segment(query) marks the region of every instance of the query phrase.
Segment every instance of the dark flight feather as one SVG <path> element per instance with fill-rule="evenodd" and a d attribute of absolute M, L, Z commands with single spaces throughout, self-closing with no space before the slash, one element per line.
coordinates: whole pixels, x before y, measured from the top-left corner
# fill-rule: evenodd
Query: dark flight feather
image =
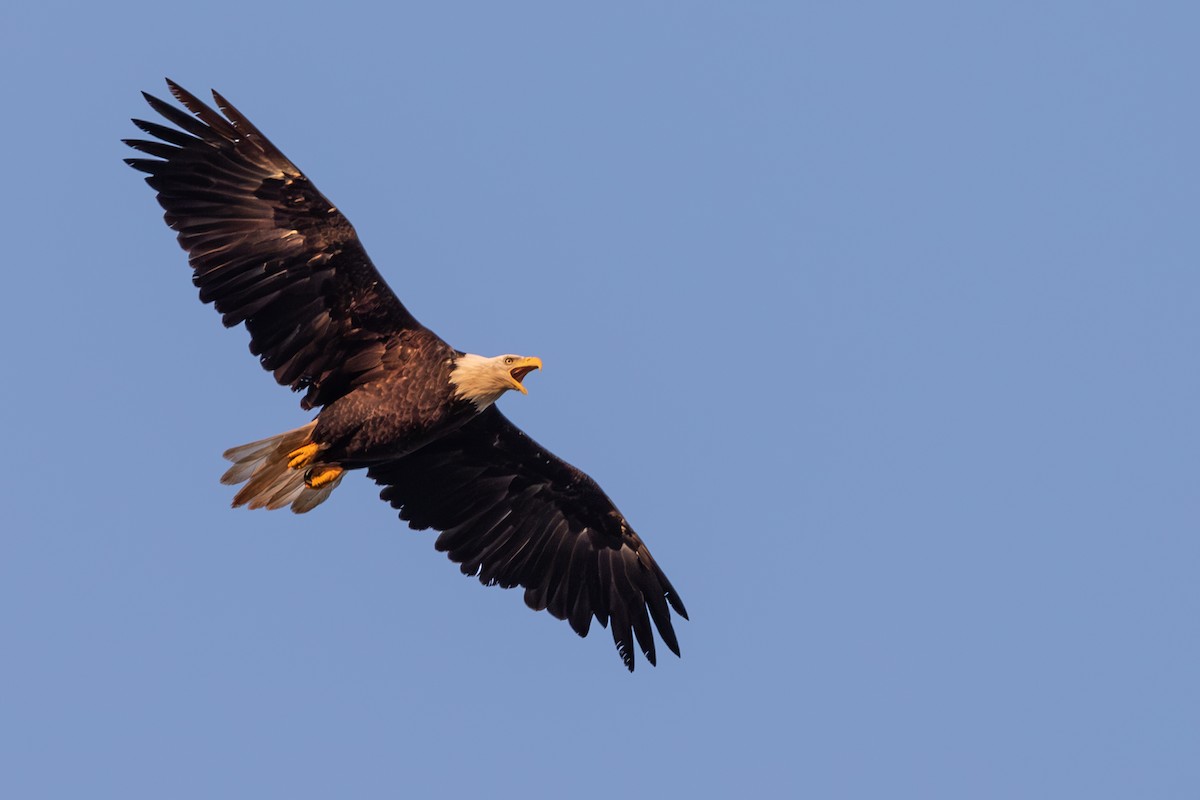
<path fill-rule="evenodd" d="M 493 407 L 459 429 L 398 460 L 368 468 L 368 476 L 384 486 L 380 496 L 397 508 L 413 528 L 443 530 L 435 545 L 470 574 L 478 574 L 481 582 L 524 587 L 527 605 L 567 620 L 579 635 L 586 635 L 592 618 L 610 629 L 627 668 L 634 668 L 634 642 L 652 665 L 656 660 L 651 621 L 670 651 L 680 654 L 669 608 L 686 619 L 686 611 L 675 590 L 641 540 L 592 478 L 552 455 L 516 427 Z"/>
<path fill-rule="evenodd" d="M 128 145 L 157 159 L 127 159 L 128 164 L 146 173 L 190 261 L 202 302 L 213 303 L 227 327 L 245 323 L 251 335 L 251 350 L 280 383 L 306 392 L 301 404 L 306 408 L 326 405 L 360 383 L 360 377 L 375 368 L 387 342 L 404 330 L 422 327 L 394 295 L 368 257 L 350 223 L 273 144 L 227 101 L 213 93 L 228 120 L 174 83 L 168 82 L 173 95 L 196 116 L 190 115 L 149 94 L 144 95 L 152 108 L 183 131 L 136 119 L 137 127 L 163 141 L 125 140 Z"/>

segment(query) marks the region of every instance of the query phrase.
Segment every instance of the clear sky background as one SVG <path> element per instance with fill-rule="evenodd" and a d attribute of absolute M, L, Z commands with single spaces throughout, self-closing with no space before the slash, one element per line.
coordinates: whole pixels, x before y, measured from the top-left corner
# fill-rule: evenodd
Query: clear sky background
<path fill-rule="evenodd" d="M 4 244 L 0 597 L 0 796 L 11 798 L 521 797 L 1194 798 L 1200 794 L 1200 371 L 1200 94 L 1200 11 L 1187 2 L 810 3 L 214 3 L 27 4 L 0 12 Z M 227 94 L 349 216 L 390 285 L 420 319 L 463 350 L 539 354 L 547 366 L 501 407 L 544 445 L 596 476 L 647 541 L 693 615 L 678 626 L 684 656 L 626 674 L 605 630 L 579 640 L 564 623 L 526 610 L 519 593 L 479 586 L 433 549 L 433 534 L 410 532 L 360 475 L 309 516 L 230 510 L 221 450 L 302 424 L 308 417 L 196 297 L 183 256 L 141 177 L 121 164 L 144 89 L 163 95 L 162 77 Z"/>

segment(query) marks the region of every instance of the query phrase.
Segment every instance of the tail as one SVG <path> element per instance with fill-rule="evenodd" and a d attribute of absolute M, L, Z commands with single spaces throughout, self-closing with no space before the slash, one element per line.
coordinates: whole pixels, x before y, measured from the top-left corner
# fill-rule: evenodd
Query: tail
<path fill-rule="evenodd" d="M 326 465 L 315 461 L 320 449 L 311 439 L 316 424 L 315 420 L 303 427 L 261 440 L 229 449 L 223 456 L 234 463 L 219 480 L 226 485 L 245 484 L 234 497 L 233 507 L 278 509 L 290 504 L 294 513 L 305 513 L 325 501 L 340 482 L 343 472 L 335 465 Z M 322 473 L 319 481 L 312 478 L 313 473 Z"/>

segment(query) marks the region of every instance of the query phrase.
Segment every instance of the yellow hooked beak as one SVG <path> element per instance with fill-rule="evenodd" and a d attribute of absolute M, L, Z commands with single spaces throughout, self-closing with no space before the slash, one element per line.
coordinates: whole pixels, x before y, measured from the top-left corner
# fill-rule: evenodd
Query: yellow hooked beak
<path fill-rule="evenodd" d="M 509 370 L 509 375 L 514 387 L 524 394 L 528 394 L 527 389 L 523 386 L 522 382 L 525 376 L 534 370 L 542 368 L 542 361 L 536 357 L 517 358 Z"/>

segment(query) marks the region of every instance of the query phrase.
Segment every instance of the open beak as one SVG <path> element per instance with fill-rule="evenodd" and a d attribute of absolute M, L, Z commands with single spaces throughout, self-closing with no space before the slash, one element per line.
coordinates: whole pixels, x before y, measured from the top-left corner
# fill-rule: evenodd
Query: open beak
<path fill-rule="evenodd" d="M 513 383 L 514 387 L 524 394 L 529 393 L 522 383 L 524 377 L 534 370 L 542 368 L 542 361 L 536 357 L 526 357 L 518 360 L 510 369 L 510 377 Z"/>

